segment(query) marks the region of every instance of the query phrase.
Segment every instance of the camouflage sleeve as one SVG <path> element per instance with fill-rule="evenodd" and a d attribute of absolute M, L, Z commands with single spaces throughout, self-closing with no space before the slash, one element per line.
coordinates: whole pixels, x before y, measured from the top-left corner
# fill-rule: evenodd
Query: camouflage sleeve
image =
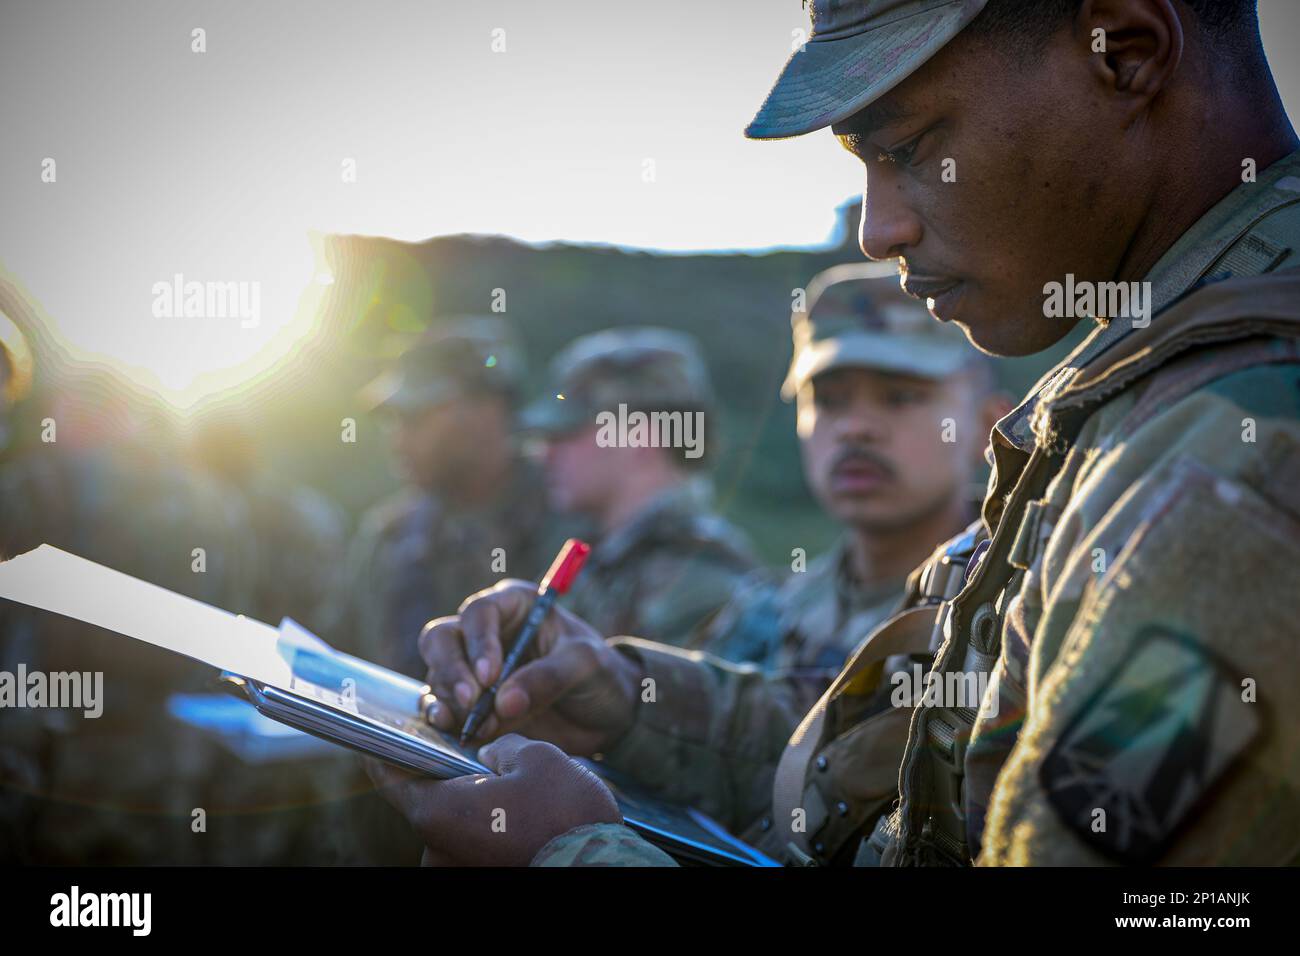
<path fill-rule="evenodd" d="M 997 678 L 1023 688 L 1023 728 L 996 781 L 983 836 L 982 864 L 1042 865 L 1156 862 L 1175 865 L 1250 865 L 1294 863 L 1300 853 L 1300 713 L 1295 596 L 1300 593 L 1300 406 L 1296 364 L 1280 364 L 1230 374 L 1134 425 L 1090 436 L 1089 463 L 1077 476 L 1022 592 L 1023 600 L 1043 606 L 1032 646 Z"/>
<path fill-rule="evenodd" d="M 632 638 L 615 639 L 614 646 L 637 662 L 643 673 L 637 716 L 632 728 L 603 759 L 611 768 L 628 775 L 661 798 L 700 809 L 736 833 L 770 810 L 774 769 L 795 726 L 827 686 L 829 676 L 766 675 L 752 666 L 738 666 L 698 652 L 689 652 Z"/>
<path fill-rule="evenodd" d="M 704 625 L 679 645 L 702 651 L 733 662 L 763 665 L 774 659 L 781 637 L 781 587 L 768 570 L 760 569 L 749 573 L 738 585 L 730 600 Z"/>
<path fill-rule="evenodd" d="M 728 556 L 715 557 L 702 552 L 685 561 L 666 555 L 648 562 L 641 574 L 638 590 L 641 594 L 637 610 L 637 628 L 632 632 L 639 636 L 681 644 L 707 629 L 709 623 L 739 588 L 751 568 Z"/>
<path fill-rule="evenodd" d="M 652 845 L 625 825 L 605 823 L 579 826 L 551 840 L 536 855 L 530 865 L 539 867 L 588 866 L 663 867 L 677 866 L 675 861 L 666 853 Z"/>

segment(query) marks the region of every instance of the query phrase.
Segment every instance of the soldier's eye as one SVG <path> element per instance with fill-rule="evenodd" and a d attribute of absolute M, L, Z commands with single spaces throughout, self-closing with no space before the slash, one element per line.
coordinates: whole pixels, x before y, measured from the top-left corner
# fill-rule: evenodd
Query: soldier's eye
<path fill-rule="evenodd" d="M 918 167 L 923 164 L 931 151 L 930 147 L 934 139 L 930 134 L 941 128 L 942 124 L 936 123 L 920 131 L 909 140 L 891 148 L 878 150 L 878 161 L 891 163 L 903 167 Z"/>
<path fill-rule="evenodd" d="M 906 166 L 911 165 L 919 142 L 921 137 L 919 136 L 906 143 L 888 150 L 880 151 L 877 158 L 878 162 L 886 162 L 897 165 Z"/>
<path fill-rule="evenodd" d="M 839 391 L 822 388 L 814 391 L 813 399 L 816 406 L 823 409 L 833 409 L 838 407 L 842 407 L 845 403 L 845 396 Z"/>
<path fill-rule="evenodd" d="M 907 388 L 895 388 L 886 393 L 886 399 L 889 405 L 899 407 L 923 402 L 926 398 L 926 394 L 921 389 Z"/>

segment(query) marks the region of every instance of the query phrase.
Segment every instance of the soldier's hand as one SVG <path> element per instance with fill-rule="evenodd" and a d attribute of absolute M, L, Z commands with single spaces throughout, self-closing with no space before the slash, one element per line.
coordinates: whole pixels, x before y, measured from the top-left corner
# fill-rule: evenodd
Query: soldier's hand
<path fill-rule="evenodd" d="M 477 734 L 483 741 L 514 730 L 557 744 L 570 754 L 590 755 L 610 748 L 633 723 L 640 678 L 634 663 L 609 647 L 603 638 L 580 618 L 557 606 L 550 611 L 520 665 L 498 691 L 494 709 Z M 497 679 L 505 653 L 526 618 L 536 596 L 535 584 L 509 579 L 470 597 L 461 607 L 459 615 L 429 622 L 420 638 L 420 650 L 429 669 L 428 681 L 438 701 L 430 713 L 435 727 L 458 734 L 469 711 L 482 692 Z"/>
<path fill-rule="evenodd" d="M 478 775 L 442 780 L 415 775 L 375 760 L 366 760 L 368 774 L 383 794 L 408 820 L 427 846 L 421 863 L 428 865 L 526 866 L 548 841 L 580 825 L 623 821 L 614 798 L 600 778 L 550 744 L 510 734 L 481 749 L 480 758 L 497 776 Z"/>

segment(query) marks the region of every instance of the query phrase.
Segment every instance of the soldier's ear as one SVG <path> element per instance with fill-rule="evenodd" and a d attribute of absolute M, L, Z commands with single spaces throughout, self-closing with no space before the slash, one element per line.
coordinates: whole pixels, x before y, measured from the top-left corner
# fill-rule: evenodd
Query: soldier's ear
<path fill-rule="evenodd" d="M 1106 94 L 1120 97 L 1131 102 L 1135 114 L 1168 84 L 1181 61 L 1184 39 L 1183 24 L 1172 0 L 1084 0 L 1080 7 L 1075 26 L 1076 42 L 1083 44 L 1088 57 L 1088 69 Z"/>

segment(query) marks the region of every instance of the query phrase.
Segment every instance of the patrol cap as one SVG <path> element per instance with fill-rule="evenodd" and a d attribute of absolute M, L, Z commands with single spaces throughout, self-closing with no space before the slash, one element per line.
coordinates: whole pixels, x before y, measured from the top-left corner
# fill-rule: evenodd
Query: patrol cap
<path fill-rule="evenodd" d="M 852 116 L 905 79 L 944 46 L 984 8 L 988 0 L 810 0 L 812 27 L 807 42 L 793 52 L 764 102 L 744 133 L 753 139 L 776 139 L 806 134 Z"/>
<path fill-rule="evenodd" d="M 519 386 L 523 373 L 522 355 L 506 322 L 498 316 L 461 315 L 439 320 L 399 356 L 392 365 L 361 390 L 361 398 L 368 408 L 408 411 L 439 403 L 455 396 L 480 391 L 512 392 Z"/>
<path fill-rule="evenodd" d="M 810 379 L 833 368 L 850 367 L 874 369 L 937 379 L 953 374 L 978 355 L 957 326 L 935 320 L 920 301 L 901 290 L 895 263 L 856 263 L 831 267 L 813 278 L 806 289 L 806 310 L 791 313 L 794 348 L 792 363 L 781 391 L 787 401 Z"/>
<path fill-rule="evenodd" d="M 639 411 L 703 409 L 712 403 L 706 367 L 696 341 L 685 333 L 658 327 L 609 328 L 574 340 L 553 359 L 550 368 L 550 392 L 525 409 L 521 420 L 525 429 L 555 433 L 574 430 L 593 422 L 600 411 L 616 411 L 621 403 Z"/>

